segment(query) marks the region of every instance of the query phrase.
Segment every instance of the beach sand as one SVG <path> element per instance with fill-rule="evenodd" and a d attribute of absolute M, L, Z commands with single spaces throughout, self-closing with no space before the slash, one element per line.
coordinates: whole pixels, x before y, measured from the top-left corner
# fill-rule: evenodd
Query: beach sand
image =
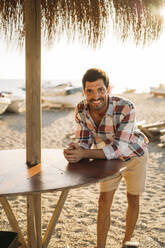
<path fill-rule="evenodd" d="M 140 210 L 140 214 L 132 240 L 139 240 L 141 248 L 154 248 L 165 247 L 165 148 L 161 148 L 157 147 L 158 141 L 154 141 L 149 143 L 149 156 L 147 180 L 145 193 L 141 196 Z M 97 213 L 99 190 L 98 184 L 88 186 L 77 189 L 71 190 L 65 204 L 59 220 L 48 247 L 55 248 L 64 248 L 68 245 L 72 248 L 94 248 L 96 245 L 96 229 Z M 42 148 L 59 148 L 64 149 L 74 136 L 75 125 L 74 122 L 74 110 L 43 109 Z M 25 148 L 25 113 L 17 114 L 13 114 L 5 113 L 0 121 L 0 149 L 12 149 Z M 126 198 L 126 190 L 124 182 L 122 181 L 118 190 L 117 190 L 113 204 L 111 218 L 111 226 L 107 240 L 107 247 L 116 248 L 121 247 L 121 242 L 124 235 L 125 226 Z M 144 120 L 148 123 L 157 121 L 164 120 L 165 106 L 165 98 L 155 98 L 147 93 L 142 93 L 138 94 L 132 93 L 120 95 L 131 100 L 135 104 L 137 113 L 136 116 L 138 121 Z M 55 193 L 47 193 L 42 195 L 42 216 L 43 234 L 47 226 L 60 192 Z M 26 207 L 25 209 L 26 202 L 25 197 L 10 197 L 9 200 L 13 207 L 15 213 L 19 220 L 20 226 L 26 236 Z M 4 212 L 0 205 L 0 230 L 11 230 Z"/>

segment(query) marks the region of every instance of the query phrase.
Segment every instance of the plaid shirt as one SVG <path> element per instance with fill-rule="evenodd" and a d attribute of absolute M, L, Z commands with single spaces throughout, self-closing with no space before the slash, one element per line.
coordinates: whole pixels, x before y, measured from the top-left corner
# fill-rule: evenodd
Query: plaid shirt
<path fill-rule="evenodd" d="M 147 147 L 147 139 L 144 134 L 140 132 L 136 125 L 135 120 L 135 109 L 133 104 L 128 100 L 117 97 L 109 97 L 108 102 L 108 108 L 100 123 L 98 127 L 96 127 L 95 123 L 90 115 L 88 105 L 86 100 L 79 103 L 75 111 L 75 118 L 77 126 L 76 131 L 76 138 L 81 147 L 86 149 L 90 149 L 94 144 L 94 148 L 103 149 L 105 155 L 108 160 L 113 159 L 120 159 L 126 161 L 132 157 L 139 156 L 143 155 Z"/>

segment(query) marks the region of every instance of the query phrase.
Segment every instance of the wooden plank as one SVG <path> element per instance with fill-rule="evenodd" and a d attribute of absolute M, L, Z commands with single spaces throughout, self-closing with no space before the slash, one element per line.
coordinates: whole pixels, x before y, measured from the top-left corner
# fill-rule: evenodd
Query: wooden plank
<path fill-rule="evenodd" d="M 158 92 L 150 91 L 150 94 L 153 94 L 155 96 L 160 96 L 165 97 L 165 92 Z"/>
<path fill-rule="evenodd" d="M 34 200 L 32 195 L 28 195 L 27 198 L 27 229 L 28 243 L 28 247 L 31 248 L 36 248 L 37 246 L 37 237 L 36 230 L 35 215 Z"/>
<path fill-rule="evenodd" d="M 56 225 L 61 212 L 66 199 L 69 192 L 69 190 L 63 190 L 61 194 L 55 209 L 53 213 L 52 217 L 49 224 L 44 237 L 43 240 L 42 245 L 43 243 L 42 247 L 45 248 L 48 246 L 50 239 Z"/>
<path fill-rule="evenodd" d="M 143 125 L 147 122 L 144 120 L 137 122 L 137 125 L 138 127 Z"/>
<path fill-rule="evenodd" d="M 165 121 L 159 121 L 161 122 L 151 123 L 150 123 L 142 125 L 143 128 L 147 128 L 160 127 L 164 127 L 165 125 Z"/>
<path fill-rule="evenodd" d="M 164 134 L 165 134 L 165 129 L 161 129 L 160 131 L 161 135 Z"/>
<path fill-rule="evenodd" d="M 25 18 L 26 40 L 25 44 L 26 50 L 26 161 L 29 166 L 32 166 L 41 163 L 41 0 L 25 0 Z"/>
<path fill-rule="evenodd" d="M 139 124 L 138 127 L 147 137 L 153 139 L 151 138 L 155 138 L 161 134 L 161 130 L 164 126 L 165 128 L 165 121 L 161 121 L 159 122 L 144 124 Z"/>
<path fill-rule="evenodd" d="M 151 132 L 146 128 L 142 127 L 144 126 L 139 126 L 139 128 L 148 138 L 152 138 L 153 137 Z"/>
<path fill-rule="evenodd" d="M 159 142 L 158 147 L 163 148 L 165 147 L 165 143 L 160 143 Z"/>
<path fill-rule="evenodd" d="M 19 240 L 21 243 L 21 247 L 26 248 L 27 246 L 20 228 L 19 227 L 18 223 L 14 214 L 11 208 L 9 203 L 5 197 L 0 197 L 0 201 L 6 214 L 6 215 L 13 230 L 13 231 L 18 233 Z"/>
<path fill-rule="evenodd" d="M 161 132 L 160 133 L 160 128 L 156 127 L 152 127 L 154 128 L 148 128 L 147 130 L 151 133 L 152 133 L 153 136 L 160 136 Z"/>

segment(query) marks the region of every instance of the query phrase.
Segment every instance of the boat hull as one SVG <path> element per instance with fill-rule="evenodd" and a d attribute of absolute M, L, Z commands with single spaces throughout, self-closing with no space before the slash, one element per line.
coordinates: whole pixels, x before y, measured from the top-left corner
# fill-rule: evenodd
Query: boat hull
<path fill-rule="evenodd" d="M 161 96 L 165 97 L 165 88 L 161 88 L 151 87 L 150 90 L 150 94 L 152 94 L 156 96 Z"/>
<path fill-rule="evenodd" d="M 16 113 L 20 113 L 25 111 L 25 101 L 23 100 L 13 100 L 9 105 L 6 110 L 8 112 Z"/>
<path fill-rule="evenodd" d="M 46 96 L 42 97 L 43 106 L 47 107 L 64 108 L 75 108 L 78 103 L 83 99 L 82 94 L 81 92 L 77 92 L 77 93 L 69 95 L 61 96 L 53 96 L 55 97 Z"/>
<path fill-rule="evenodd" d="M 4 98 L 0 98 L 0 114 L 3 114 L 4 113 L 11 102 L 10 99 Z"/>

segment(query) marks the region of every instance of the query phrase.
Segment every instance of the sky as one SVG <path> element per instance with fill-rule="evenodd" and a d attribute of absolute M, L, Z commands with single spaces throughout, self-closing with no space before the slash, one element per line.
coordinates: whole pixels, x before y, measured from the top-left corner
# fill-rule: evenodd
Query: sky
<path fill-rule="evenodd" d="M 77 41 L 68 44 L 64 37 L 59 43 L 55 42 L 50 50 L 42 46 L 42 79 L 44 80 L 63 79 L 69 81 L 73 79 L 80 80 L 87 69 L 95 67 L 100 68 L 106 71 L 111 81 L 112 85 L 122 86 L 124 88 L 138 88 L 146 86 L 155 86 L 160 84 L 165 84 L 165 74 L 164 70 L 165 58 L 165 31 L 158 41 L 154 41 L 152 45 L 143 47 L 141 46 L 137 46 L 129 41 L 124 43 L 112 34 L 108 34 L 101 47 L 95 50 L 91 48 L 83 46 Z M 24 48 L 21 52 L 13 47 L 7 47 L 4 45 L 4 41 L 0 40 L 0 79 L 25 79 L 25 59 Z"/>

